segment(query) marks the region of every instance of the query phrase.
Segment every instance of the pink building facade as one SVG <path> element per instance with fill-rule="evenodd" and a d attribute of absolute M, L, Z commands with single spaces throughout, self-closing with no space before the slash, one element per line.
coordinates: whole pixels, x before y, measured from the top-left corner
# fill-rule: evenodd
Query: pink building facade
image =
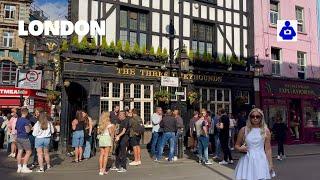
<path fill-rule="evenodd" d="M 256 104 L 264 110 L 266 122 L 271 129 L 278 119 L 287 124 L 288 129 L 286 143 L 291 144 L 320 142 L 320 67 L 318 47 L 317 14 L 317 0 L 253 0 L 254 6 L 254 56 L 264 65 L 263 70 L 263 74 L 255 77 L 254 83 L 256 94 Z M 297 42 L 277 42 L 277 20 L 298 20 Z"/>
<path fill-rule="evenodd" d="M 267 75 L 279 76 L 293 78 L 300 78 L 304 79 L 315 78 L 320 78 L 320 73 L 319 69 L 320 63 L 319 59 L 318 44 L 317 17 L 317 5 L 316 0 L 254 0 L 254 52 L 264 66 L 264 73 Z M 299 23 L 298 28 L 298 42 L 277 42 L 277 29 L 276 27 L 277 19 L 282 20 L 292 20 L 297 19 Z"/>

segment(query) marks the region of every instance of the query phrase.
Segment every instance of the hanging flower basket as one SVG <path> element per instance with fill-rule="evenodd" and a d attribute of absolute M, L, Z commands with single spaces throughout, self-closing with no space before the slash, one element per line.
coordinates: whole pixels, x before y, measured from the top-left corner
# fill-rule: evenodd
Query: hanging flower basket
<path fill-rule="evenodd" d="M 190 91 L 189 93 L 188 91 L 187 97 L 189 101 L 190 105 L 191 105 L 198 101 L 199 97 L 199 94 L 198 93 L 194 91 Z"/>
<path fill-rule="evenodd" d="M 60 95 L 60 93 L 56 91 L 47 91 L 47 100 L 52 103 L 58 100 L 58 99 Z"/>
<path fill-rule="evenodd" d="M 248 100 L 246 96 L 239 96 L 235 98 L 235 102 L 236 106 L 240 107 L 246 104 Z"/>
<path fill-rule="evenodd" d="M 157 101 L 157 103 L 162 102 L 166 104 L 169 104 L 170 98 L 170 94 L 166 91 L 156 91 L 154 95 L 155 101 Z"/>

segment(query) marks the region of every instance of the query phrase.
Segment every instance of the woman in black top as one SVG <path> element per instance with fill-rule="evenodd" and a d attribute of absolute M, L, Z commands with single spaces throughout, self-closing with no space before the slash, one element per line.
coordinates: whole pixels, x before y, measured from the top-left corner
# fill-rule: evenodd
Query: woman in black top
<path fill-rule="evenodd" d="M 276 122 L 273 126 L 273 129 L 272 129 L 275 135 L 277 143 L 278 143 L 278 154 L 277 158 L 278 160 L 282 160 L 285 156 L 284 151 L 284 145 L 283 145 L 286 138 L 286 132 L 287 128 L 286 124 L 282 121 L 282 119 L 280 115 L 277 115 L 276 120 L 275 118 Z"/>
<path fill-rule="evenodd" d="M 84 119 L 82 113 L 83 112 L 79 110 L 76 112 L 76 116 L 75 118 L 72 122 L 72 128 L 73 132 L 72 139 L 72 147 L 76 148 L 75 149 L 75 158 L 74 162 L 81 162 L 82 160 L 83 149 L 82 147 L 84 144 L 84 134 L 85 124 Z"/>

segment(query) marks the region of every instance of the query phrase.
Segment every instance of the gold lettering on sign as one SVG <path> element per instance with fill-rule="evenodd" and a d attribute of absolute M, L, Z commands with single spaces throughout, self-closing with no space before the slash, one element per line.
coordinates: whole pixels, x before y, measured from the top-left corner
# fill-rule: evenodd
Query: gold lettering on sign
<path fill-rule="evenodd" d="M 121 75 L 132 76 L 133 76 L 137 73 L 135 73 L 135 69 L 131 68 L 117 68 L 117 73 Z"/>

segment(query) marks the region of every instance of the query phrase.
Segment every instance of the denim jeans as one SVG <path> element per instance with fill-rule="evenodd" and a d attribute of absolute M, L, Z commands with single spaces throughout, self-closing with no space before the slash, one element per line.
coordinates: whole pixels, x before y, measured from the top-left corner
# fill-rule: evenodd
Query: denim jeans
<path fill-rule="evenodd" d="M 208 160 L 208 151 L 209 137 L 201 135 L 201 136 L 198 137 L 198 153 L 199 151 L 198 155 L 200 161 L 201 160 L 203 162 L 207 162 Z"/>
<path fill-rule="evenodd" d="M 216 146 L 215 152 L 215 156 L 219 158 L 223 157 L 221 155 L 222 152 L 221 151 L 221 146 L 219 136 L 219 134 L 215 134 L 214 139 L 215 137 L 215 148 Z"/>
<path fill-rule="evenodd" d="M 84 153 L 83 152 L 83 157 L 86 159 L 90 158 L 91 150 L 91 148 L 92 136 L 91 136 L 87 138 L 85 142 Z"/>
<path fill-rule="evenodd" d="M 175 132 L 166 132 L 164 133 L 163 134 L 162 140 L 161 142 L 160 149 L 158 153 L 157 159 L 160 160 L 162 159 L 163 150 L 165 145 L 168 140 L 169 142 L 169 149 L 170 147 L 169 154 L 169 159 L 167 160 L 171 161 L 173 160 L 174 154 L 175 135 Z"/>
<path fill-rule="evenodd" d="M 174 156 L 177 156 L 178 154 L 178 140 L 181 135 L 182 137 L 182 133 L 178 132 L 177 131 L 175 139 L 174 152 Z"/>
<path fill-rule="evenodd" d="M 152 135 L 151 151 L 151 155 L 154 156 L 158 153 L 159 153 L 159 149 L 161 142 L 161 136 L 159 132 L 153 132 Z"/>

